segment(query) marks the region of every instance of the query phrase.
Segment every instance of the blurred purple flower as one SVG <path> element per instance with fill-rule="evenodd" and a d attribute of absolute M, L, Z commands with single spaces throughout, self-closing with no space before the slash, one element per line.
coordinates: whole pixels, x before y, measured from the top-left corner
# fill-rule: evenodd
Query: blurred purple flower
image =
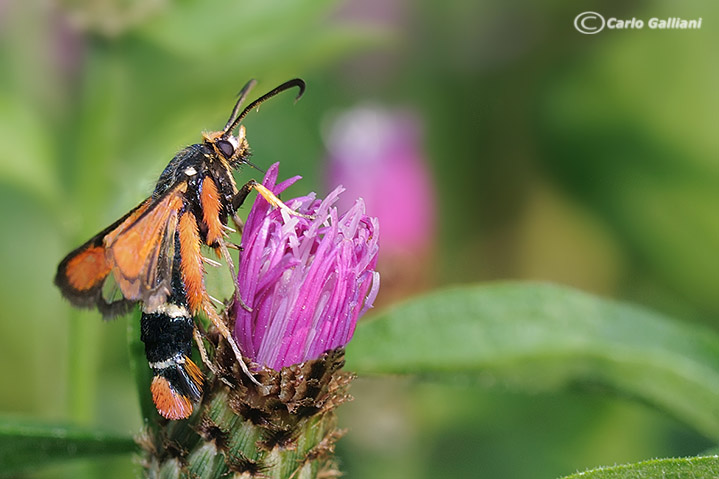
<path fill-rule="evenodd" d="M 259 195 L 249 214 L 242 236 L 242 248 L 238 276 L 239 296 L 253 311 L 248 311 L 239 305 L 235 307 L 235 337 L 244 354 L 259 364 L 276 370 L 318 357 L 327 350 L 345 346 L 352 337 L 358 317 L 371 307 L 379 289 L 379 274 L 375 272 L 378 250 L 378 220 L 364 215 L 364 203 L 359 199 L 340 217 L 334 205 L 343 189 L 339 186 L 323 200 L 316 199 L 314 194 L 285 201 L 289 207 L 314 219 L 294 216 L 271 206 Z M 267 171 L 263 185 L 278 195 L 300 177 L 291 178 L 277 185 L 278 163 Z"/>
<path fill-rule="evenodd" d="M 347 189 L 347 198 L 363 197 L 369 214 L 376 216 L 382 224 L 382 258 L 398 254 L 413 254 L 424 253 L 431 248 L 434 240 L 435 218 L 435 196 L 431 178 L 421 147 L 421 133 L 417 116 L 407 111 L 394 111 L 372 106 L 363 106 L 346 111 L 334 120 L 327 133 L 326 142 L 329 152 L 329 185 L 341 184 Z M 346 207 L 346 200 L 340 199 L 338 205 L 342 208 Z"/>

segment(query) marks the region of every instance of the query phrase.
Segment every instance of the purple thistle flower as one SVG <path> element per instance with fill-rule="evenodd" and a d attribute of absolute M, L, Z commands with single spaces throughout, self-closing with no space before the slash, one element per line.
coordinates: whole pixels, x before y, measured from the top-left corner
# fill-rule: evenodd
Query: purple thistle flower
<path fill-rule="evenodd" d="M 360 199 L 340 217 L 334 204 L 344 189 L 338 187 L 323 200 L 316 199 L 314 193 L 284 202 L 291 208 L 314 219 L 292 215 L 273 207 L 259 195 L 249 214 L 243 232 L 238 277 L 239 296 L 253 311 L 248 311 L 239 305 L 235 306 L 235 337 L 244 354 L 259 364 L 276 370 L 319 357 L 325 351 L 345 346 L 352 337 L 358 317 L 371 307 L 379 288 L 379 274 L 375 272 L 378 250 L 378 219 L 365 216 L 364 202 Z M 277 195 L 300 178 L 296 176 L 276 185 L 279 164 L 274 164 L 267 173 L 262 184 Z"/>

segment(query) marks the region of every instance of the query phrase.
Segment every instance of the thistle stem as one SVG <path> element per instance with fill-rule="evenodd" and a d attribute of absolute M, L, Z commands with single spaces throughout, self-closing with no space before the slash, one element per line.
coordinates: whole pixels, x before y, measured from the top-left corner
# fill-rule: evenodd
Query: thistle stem
<path fill-rule="evenodd" d="M 209 380 L 204 398 L 188 421 L 158 421 L 158 428 L 148 428 L 138 441 L 145 451 L 145 465 L 147 477 L 172 479 L 189 477 L 207 479 L 226 477 L 240 478 L 303 479 L 334 477 L 339 475 L 333 460 L 334 444 L 342 435 L 336 424 L 335 407 L 349 399 L 346 391 L 353 375 L 339 371 L 344 363 L 342 348 L 328 352 L 317 359 L 279 370 L 263 369 L 257 374 L 263 387 L 258 387 L 245 377 L 229 349 L 221 347 L 216 356 L 216 368 L 237 385 L 232 389 L 216 378 Z"/>

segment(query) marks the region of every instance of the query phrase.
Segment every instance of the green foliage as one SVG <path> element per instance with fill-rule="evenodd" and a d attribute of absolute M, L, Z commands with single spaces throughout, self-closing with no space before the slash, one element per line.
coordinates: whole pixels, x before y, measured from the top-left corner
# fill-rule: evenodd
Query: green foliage
<path fill-rule="evenodd" d="M 53 426 L 45 424 L 25 422 L 4 418 L 0 420 L 0 477 L 16 477 L 21 472 L 39 468 L 55 462 L 86 458 L 93 458 L 105 455 L 126 454 L 137 451 L 137 447 L 132 438 L 100 433 L 88 429 L 64 426 Z"/>
<path fill-rule="evenodd" d="M 624 465 L 600 468 L 567 476 L 563 479 L 624 479 L 628 478 L 645 479 L 715 479 L 719 473 L 719 456 L 699 456 L 699 457 L 668 459 L 657 459 L 630 465 Z"/>
<path fill-rule="evenodd" d="M 484 377 L 491 374 L 501 383 L 517 385 L 534 390 L 557 389 L 573 383 L 598 384 L 664 410 L 709 437 L 719 440 L 719 412 L 714 406 L 719 400 L 719 336 L 702 328 L 688 326 L 640 308 L 598 298 L 572 289 L 547 284 L 508 283 L 483 286 L 463 286 L 433 293 L 399 305 L 360 325 L 348 349 L 348 367 L 364 374 L 416 374 L 440 379 L 463 373 Z"/>

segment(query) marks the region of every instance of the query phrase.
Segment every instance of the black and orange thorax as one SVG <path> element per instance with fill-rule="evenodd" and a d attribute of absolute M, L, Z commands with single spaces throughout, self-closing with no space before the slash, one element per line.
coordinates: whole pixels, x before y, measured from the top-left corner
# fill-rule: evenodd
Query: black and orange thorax
<path fill-rule="evenodd" d="M 190 212 L 197 222 L 198 232 L 203 243 L 215 247 L 223 233 L 223 225 L 227 224 L 228 216 L 235 213 L 234 199 L 238 192 L 237 187 L 231 172 L 233 165 L 217 155 L 209 144 L 194 144 L 180 151 L 170 162 L 160 176 L 150 200 L 161 198 L 175 185 L 185 184 L 184 200 L 181 213 Z"/>

